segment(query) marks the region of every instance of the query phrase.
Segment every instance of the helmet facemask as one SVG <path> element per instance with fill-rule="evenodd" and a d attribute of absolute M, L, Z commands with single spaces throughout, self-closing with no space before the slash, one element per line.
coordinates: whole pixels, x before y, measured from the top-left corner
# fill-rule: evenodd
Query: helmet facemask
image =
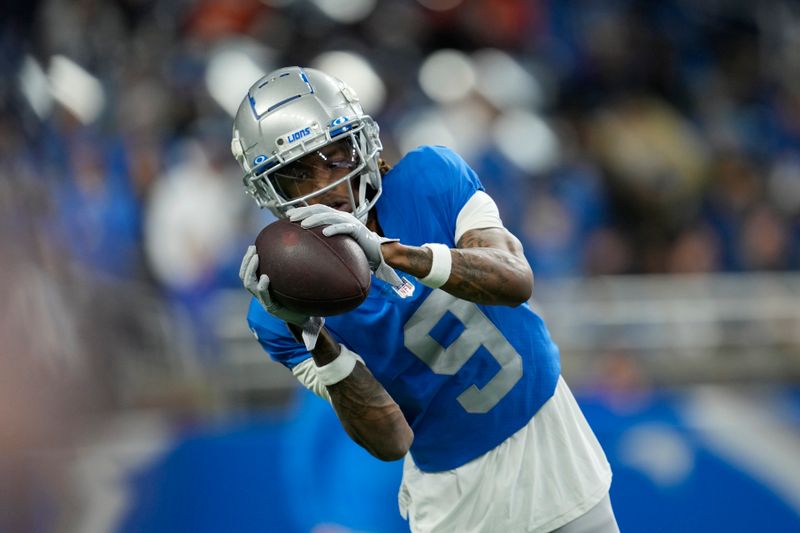
<path fill-rule="evenodd" d="M 332 139 L 329 131 L 323 132 L 330 141 L 322 144 L 326 139 L 308 138 L 300 155 L 280 163 L 280 154 L 255 168 L 244 177 L 246 189 L 261 207 L 268 207 L 277 217 L 284 218 L 286 210 L 315 203 L 324 203 L 333 207 L 351 212 L 360 220 L 366 224 L 368 212 L 373 207 L 381 192 L 381 178 L 377 162 L 379 153 L 382 147 L 378 137 L 378 127 L 369 117 L 363 116 L 359 123 L 348 127 L 346 132 L 334 131 L 337 135 Z"/>

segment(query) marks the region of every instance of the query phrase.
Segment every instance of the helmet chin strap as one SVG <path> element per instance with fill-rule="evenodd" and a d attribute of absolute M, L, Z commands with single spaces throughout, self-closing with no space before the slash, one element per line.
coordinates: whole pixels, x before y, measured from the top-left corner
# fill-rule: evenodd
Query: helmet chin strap
<path fill-rule="evenodd" d="M 353 213 L 362 223 L 366 223 L 367 211 L 359 214 L 359 206 L 369 204 L 368 200 L 366 196 L 366 187 L 368 179 L 363 174 L 368 173 L 369 163 L 367 163 L 367 166 L 364 171 L 358 177 L 358 187 L 357 194 L 353 189 L 351 180 L 350 185 L 350 190 L 352 195 L 354 196 L 353 201 Z"/>

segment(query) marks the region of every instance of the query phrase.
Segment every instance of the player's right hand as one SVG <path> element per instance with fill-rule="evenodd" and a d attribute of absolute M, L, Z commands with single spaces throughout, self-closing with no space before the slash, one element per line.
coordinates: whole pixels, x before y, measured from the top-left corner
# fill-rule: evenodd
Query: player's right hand
<path fill-rule="evenodd" d="M 324 317 L 312 317 L 292 311 L 273 301 L 269 292 L 269 286 L 270 280 L 266 274 L 262 274 L 259 279 L 257 275 L 259 260 L 255 245 L 250 245 L 243 258 L 240 268 L 239 276 L 246 290 L 255 297 L 268 313 L 285 322 L 297 325 L 302 329 L 302 336 L 304 344 L 309 351 L 314 348 L 320 332 L 324 324 Z"/>
<path fill-rule="evenodd" d="M 372 271 L 376 277 L 390 284 L 394 287 L 399 287 L 403 285 L 403 281 L 395 271 L 385 261 L 381 249 L 382 244 L 389 242 L 395 242 L 399 240 L 381 237 L 369 229 L 351 213 L 340 211 L 323 204 L 317 204 L 304 207 L 297 207 L 287 210 L 286 214 L 291 222 L 300 222 L 303 228 L 311 228 L 326 225 L 323 234 L 327 237 L 338 235 L 347 235 L 354 239 L 364 252 Z"/>

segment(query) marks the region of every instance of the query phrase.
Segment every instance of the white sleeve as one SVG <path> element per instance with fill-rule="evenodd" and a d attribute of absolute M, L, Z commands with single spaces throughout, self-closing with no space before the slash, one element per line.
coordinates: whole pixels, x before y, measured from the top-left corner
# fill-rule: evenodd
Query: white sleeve
<path fill-rule="evenodd" d="M 476 191 L 473 195 L 462 208 L 457 217 L 455 233 L 455 242 L 457 243 L 464 233 L 473 229 L 496 228 L 504 228 L 503 224 L 500 218 L 499 211 L 496 204 L 488 194 L 482 191 Z"/>
<path fill-rule="evenodd" d="M 295 366 L 292 370 L 293 375 L 307 388 L 318 396 L 331 403 L 331 398 L 326 386 L 318 379 L 317 368 L 314 362 L 313 358 L 308 358 Z M 354 353 L 357 359 L 363 363 L 363 359 L 359 355 Z"/>

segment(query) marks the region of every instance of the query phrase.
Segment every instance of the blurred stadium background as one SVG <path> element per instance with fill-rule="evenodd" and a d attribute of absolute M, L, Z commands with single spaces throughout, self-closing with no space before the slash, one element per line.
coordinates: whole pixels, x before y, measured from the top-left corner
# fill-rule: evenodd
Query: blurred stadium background
<path fill-rule="evenodd" d="M 242 252 L 269 218 L 244 197 L 229 145 L 232 113 L 249 85 L 262 73 L 291 63 L 322 68 L 351 83 L 380 124 L 388 161 L 422 142 L 451 145 L 477 169 L 508 225 L 521 239 L 538 278 L 534 300 L 561 347 L 563 368 L 615 469 L 612 495 L 621 529 L 627 532 L 800 532 L 800 5 L 793 1 L 699 0 L 538 0 L 5 0 L 0 21 L 0 487 L 0 532 L 407 532 L 395 509 L 401 465 L 376 462 L 349 441 L 326 405 L 305 393 L 257 347 L 243 322 L 247 298 L 236 277 Z"/>

